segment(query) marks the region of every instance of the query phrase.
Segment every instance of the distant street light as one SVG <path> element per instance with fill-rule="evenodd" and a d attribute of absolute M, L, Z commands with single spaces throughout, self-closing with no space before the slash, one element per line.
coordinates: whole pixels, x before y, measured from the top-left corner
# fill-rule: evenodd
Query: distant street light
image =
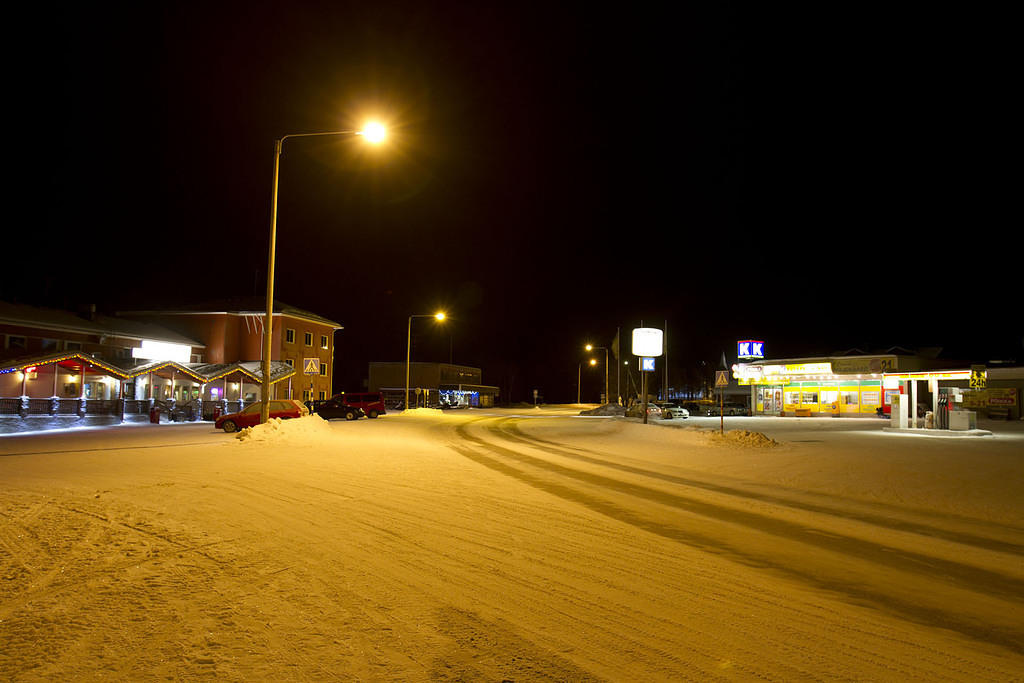
<path fill-rule="evenodd" d="M 386 128 L 380 123 L 370 122 L 361 130 L 346 130 L 325 132 L 290 134 L 283 136 L 275 141 L 270 236 L 269 240 L 266 303 L 266 316 L 264 328 L 263 351 L 263 388 L 261 400 L 261 423 L 266 423 L 269 418 L 272 336 L 273 296 L 274 285 L 279 175 L 280 157 L 284 140 L 297 137 L 340 136 L 360 136 L 372 144 L 378 144 L 386 140 Z"/>
<path fill-rule="evenodd" d="M 578 371 L 577 394 L 577 404 L 581 404 L 581 378 L 582 361 L 578 365 Z M 590 358 L 589 363 L 592 367 L 596 364 L 596 360 Z"/>
<path fill-rule="evenodd" d="M 434 318 L 439 322 L 444 322 L 446 319 L 446 315 L 443 311 L 432 315 L 410 315 L 408 319 L 407 346 L 405 377 L 405 383 L 404 410 L 408 410 L 409 389 L 410 375 L 411 339 L 411 327 L 413 318 Z"/>
<path fill-rule="evenodd" d="M 608 350 L 606 347 L 595 346 L 587 343 L 584 350 L 590 351 L 596 349 L 600 349 L 605 351 L 605 390 L 604 395 L 605 399 L 605 403 L 610 403 L 609 391 Z M 596 361 L 592 361 L 592 366 Z"/>

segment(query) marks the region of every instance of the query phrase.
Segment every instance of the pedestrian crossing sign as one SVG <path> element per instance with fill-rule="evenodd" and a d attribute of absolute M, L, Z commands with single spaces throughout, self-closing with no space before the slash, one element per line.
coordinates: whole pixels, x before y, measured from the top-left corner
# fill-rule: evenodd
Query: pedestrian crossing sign
<path fill-rule="evenodd" d="M 319 358 L 306 358 L 303 360 L 304 374 L 309 375 L 318 375 L 320 372 L 320 362 Z"/>

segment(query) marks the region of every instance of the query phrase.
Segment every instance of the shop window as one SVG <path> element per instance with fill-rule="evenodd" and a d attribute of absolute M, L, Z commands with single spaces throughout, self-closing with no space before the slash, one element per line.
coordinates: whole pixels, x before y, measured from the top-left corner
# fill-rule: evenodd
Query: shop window
<path fill-rule="evenodd" d="M 818 392 L 802 392 L 801 397 L 801 403 L 806 405 L 807 404 L 818 404 Z"/>
<path fill-rule="evenodd" d="M 295 330 L 290 328 L 286 328 L 285 333 L 285 343 L 295 343 Z"/>
<path fill-rule="evenodd" d="M 855 406 L 859 403 L 859 391 L 842 391 L 841 393 L 842 401 L 842 405 Z"/>
<path fill-rule="evenodd" d="M 838 390 L 821 390 L 821 402 L 829 404 L 834 403 L 838 401 Z"/>
<path fill-rule="evenodd" d="M 877 390 L 863 390 L 861 393 L 861 401 L 864 405 L 871 406 L 876 406 L 880 405 L 880 392 Z"/>

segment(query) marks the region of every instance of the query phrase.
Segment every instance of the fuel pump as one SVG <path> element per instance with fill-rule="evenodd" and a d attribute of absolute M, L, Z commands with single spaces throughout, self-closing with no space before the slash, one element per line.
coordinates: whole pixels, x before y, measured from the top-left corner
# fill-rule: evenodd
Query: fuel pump
<path fill-rule="evenodd" d="M 935 417 L 936 429 L 949 429 L 949 412 L 951 408 L 951 398 L 948 388 L 940 386 L 939 390 L 937 402 L 938 413 Z"/>

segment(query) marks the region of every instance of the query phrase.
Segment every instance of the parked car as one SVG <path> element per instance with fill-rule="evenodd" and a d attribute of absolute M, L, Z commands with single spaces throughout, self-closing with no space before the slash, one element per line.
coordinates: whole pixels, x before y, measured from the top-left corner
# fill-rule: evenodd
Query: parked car
<path fill-rule="evenodd" d="M 374 419 L 381 415 L 386 414 L 386 408 L 382 394 L 379 392 L 364 392 L 360 393 L 343 393 L 334 395 L 331 400 L 338 400 L 346 405 L 360 408 L 368 418 Z"/>
<path fill-rule="evenodd" d="M 690 416 L 690 412 L 685 408 L 670 402 L 661 402 L 657 404 L 661 410 L 663 419 L 667 419 L 680 418 L 685 419 Z"/>
<path fill-rule="evenodd" d="M 251 405 L 239 412 L 220 416 L 215 423 L 215 428 L 222 429 L 227 433 L 232 433 L 244 428 L 253 426 L 260 423 L 262 403 L 258 402 Z M 270 417 L 285 419 L 301 417 L 310 413 L 300 401 L 291 399 L 275 399 L 270 401 Z"/>
<path fill-rule="evenodd" d="M 638 402 L 627 408 L 625 415 L 628 417 L 634 417 L 643 418 L 643 406 L 642 402 Z M 647 412 L 648 418 L 662 418 L 662 410 L 656 403 L 648 403 Z"/>
<path fill-rule="evenodd" d="M 362 408 L 345 403 L 340 396 L 324 401 L 316 401 L 313 407 L 313 412 L 325 420 L 329 420 L 335 418 L 343 418 L 348 421 L 356 420 L 366 415 Z"/>
<path fill-rule="evenodd" d="M 726 402 L 721 408 L 725 416 L 741 416 L 748 415 L 748 410 L 743 404 Z M 719 403 L 712 405 L 708 405 L 705 409 L 705 414 L 709 416 L 717 416 L 721 415 Z"/>

